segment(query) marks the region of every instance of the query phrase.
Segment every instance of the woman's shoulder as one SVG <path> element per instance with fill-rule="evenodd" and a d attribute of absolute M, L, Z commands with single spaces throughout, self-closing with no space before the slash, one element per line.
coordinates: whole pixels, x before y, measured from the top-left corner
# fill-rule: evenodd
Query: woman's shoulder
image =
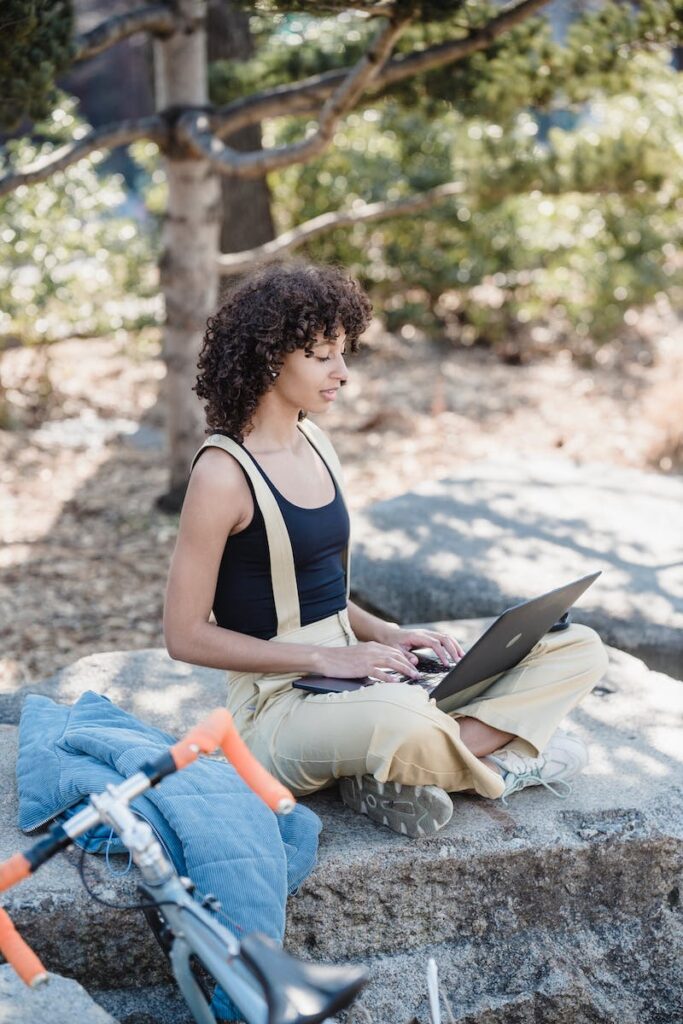
<path fill-rule="evenodd" d="M 206 456 L 206 452 L 213 452 L 222 450 L 229 454 L 233 454 L 239 450 L 239 445 L 234 439 L 221 432 L 214 432 L 205 438 L 202 444 L 195 453 L 191 462 L 191 471 L 201 458 Z"/>
<path fill-rule="evenodd" d="M 248 483 L 238 462 L 225 450 L 213 445 L 203 447 L 193 467 L 183 505 L 183 515 L 185 519 L 197 524 L 205 531 L 209 522 L 220 537 L 224 538 L 250 521 L 253 516 L 254 506 Z"/>
<path fill-rule="evenodd" d="M 204 444 L 195 457 L 190 479 L 194 485 L 194 489 L 208 495 L 229 497 L 249 491 L 244 472 L 239 463 L 227 446 L 212 443 Z"/>

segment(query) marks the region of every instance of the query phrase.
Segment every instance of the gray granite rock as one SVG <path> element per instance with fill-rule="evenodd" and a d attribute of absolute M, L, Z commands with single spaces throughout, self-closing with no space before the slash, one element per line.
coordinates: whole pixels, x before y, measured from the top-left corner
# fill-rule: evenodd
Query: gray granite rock
<path fill-rule="evenodd" d="M 196 1024 L 175 982 L 171 981 L 165 985 L 147 983 L 133 988 L 91 988 L 91 993 L 96 1002 L 103 1007 L 123 1024 Z"/>
<path fill-rule="evenodd" d="M 47 981 L 33 988 L 26 986 L 18 977 L 9 965 L 3 964 L 0 968 L 0 1023 L 5 1024 L 38 1024 L 43 1021 L 52 1024 L 74 1024 L 82 1022 L 89 1024 L 116 1024 L 116 1019 L 98 1005 L 76 981 L 50 973 Z"/>
<path fill-rule="evenodd" d="M 502 928 L 491 936 L 427 947 L 407 953 L 366 958 L 373 979 L 344 1019 L 349 1024 L 407 1024 L 413 1018 L 424 1024 L 429 1022 L 426 976 L 427 961 L 431 956 L 437 964 L 441 993 L 442 1020 L 463 1024 L 668 1024 L 680 1024 L 683 999 L 680 968 L 677 962 L 683 939 L 682 916 L 663 910 L 653 918 L 601 930 L 530 928 L 513 935 Z"/>
<path fill-rule="evenodd" d="M 452 822 L 435 836 L 411 843 L 338 806 L 331 792 L 311 797 L 309 805 L 321 813 L 326 825 L 321 838 L 321 868 L 289 903 L 288 933 L 298 945 L 335 958 L 358 956 L 369 950 L 393 953 L 447 941 L 469 940 L 503 931 L 508 935 L 543 925 L 560 931 L 573 927 L 601 927 L 639 917 L 656 907 L 678 906 L 677 888 L 683 863 L 683 769 L 679 728 L 683 717 L 683 691 L 678 681 L 651 671 L 631 656 L 609 649 L 610 668 L 598 688 L 568 717 L 572 728 L 587 741 L 592 762 L 575 783 L 572 794 L 562 801 L 541 788 L 526 789 L 507 804 L 457 794 Z M 350 927 L 328 926 L 343 919 Z"/>
<path fill-rule="evenodd" d="M 412 492 L 371 505 L 353 516 L 352 596 L 364 605 L 400 622 L 423 622 L 499 615 L 505 608 L 601 568 L 603 574 L 579 600 L 573 613 L 575 620 L 593 626 L 609 644 L 643 659 L 652 668 L 683 679 L 683 479 L 600 464 L 578 465 L 562 457 L 516 456 L 476 463 L 447 479 L 419 483 Z"/>
<path fill-rule="evenodd" d="M 30 692 L 45 694 L 62 703 L 71 703 L 89 689 L 105 695 L 142 720 L 173 733 L 182 732 L 193 724 L 208 710 L 225 705 L 227 691 L 226 671 L 199 667 L 171 659 L 164 648 L 149 648 L 140 650 L 104 652 L 86 656 L 42 680 L 0 694 L 0 723 L 17 724 L 25 695 Z"/>
<path fill-rule="evenodd" d="M 378 827 L 341 805 L 332 790 L 307 800 L 324 820 L 318 867 L 288 904 L 287 946 L 308 960 L 368 961 L 374 979 L 363 1000 L 374 1022 L 406 1024 L 414 1013 L 426 1024 L 424 970 L 428 954 L 435 955 L 458 1024 L 567 1023 L 619 1020 L 620 1024 L 680 1024 L 681 869 L 683 861 L 683 775 L 680 740 L 683 686 L 629 655 L 609 648 L 610 666 L 605 678 L 571 715 L 567 726 L 586 738 L 592 761 L 564 801 L 538 787 L 516 794 L 506 807 L 474 796 L 456 795 L 454 816 L 445 830 L 430 838 L 410 840 Z M 83 890 L 75 866 L 76 854 L 69 851 L 3 897 L 15 921 L 50 969 L 73 975 L 91 991 L 124 985 L 148 991 L 165 1010 L 158 1020 L 177 1024 L 172 1001 L 158 999 L 170 982 L 163 958 L 138 914 L 119 915 L 93 902 Z M 224 676 L 172 662 L 162 650 L 88 657 L 52 679 L 52 694 L 70 701 L 88 686 L 109 694 L 123 706 L 176 733 L 218 704 Z M 15 783 L 16 727 L 0 727 L 0 860 L 31 841 L 17 832 Z M 111 879 L 99 858 L 88 858 L 87 867 L 101 894 L 112 900 L 134 899 L 134 878 Z M 473 628 L 471 623 L 454 623 L 459 636 Z M 352 1021 L 368 1020 L 359 1009 Z M 165 678 L 170 697 L 162 702 Z"/>

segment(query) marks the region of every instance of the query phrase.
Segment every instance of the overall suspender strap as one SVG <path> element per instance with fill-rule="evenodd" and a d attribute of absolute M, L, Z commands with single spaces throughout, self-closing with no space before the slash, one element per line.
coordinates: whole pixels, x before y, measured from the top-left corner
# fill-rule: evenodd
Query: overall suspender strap
<path fill-rule="evenodd" d="M 234 457 L 246 472 L 253 486 L 256 499 L 264 519 L 269 551 L 272 586 L 277 620 L 277 635 L 299 629 L 301 624 L 298 592 L 292 547 L 288 531 L 279 507 L 271 490 L 249 455 L 232 439 L 220 434 L 212 434 L 205 441 L 192 460 L 191 470 L 201 452 L 205 447 L 214 446 L 222 448 Z"/>
<path fill-rule="evenodd" d="M 342 467 L 334 447 L 326 434 L 314 423 L 308 419 L 304 419 L 297 424 L 299 430 L 303 432 L 307 438 L 327 465 L 334 478 L 343 502 L 348 511 L 345 494 L 345 485 Z M 347 602 L 350 595 L 350 554 L 351 544 L 350 539 L 342 553 L 342 564 L 345 572 L 346 596 Z"/>

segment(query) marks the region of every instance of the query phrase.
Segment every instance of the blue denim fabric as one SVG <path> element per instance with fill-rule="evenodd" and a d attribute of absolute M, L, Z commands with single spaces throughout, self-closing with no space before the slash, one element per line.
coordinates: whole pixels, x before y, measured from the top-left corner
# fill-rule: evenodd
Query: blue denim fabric
<path fill-rule="evenodd" d="M 155 830 L 178 872 L 190 876 L 200 892 L 216 894 L 228 916 L 247 933 L 258 930 L 280 942 L 283 938 L 287 893 L 296 890 L 315 865 L 320 819 L 300 804 L 289 817 L 277 817 L 248 787 L 229 764 L 202 757 L 181 772 L 170 776 L 131 805 Z M 72 707 L 61 705 L 44 696 L 32 694 L 26 697 L 20 721 L 17 778 L 19 797 L 18 826 L 27 833 L 79 803 L 90 793 L 102 791 L 108 783 L 117 784 L 168 748 L 175 738 L 136 719 L 104 697 L 88 690 Z M 237 1020 L 241 1017 L 222 991 L 217 988 L 213 1008 L 217 1016 Z M 110 844 L 110 853 L 123 852 L 121 845 Z M 104 852 L 105 842 L 99 842 L 99 852 Z"/>

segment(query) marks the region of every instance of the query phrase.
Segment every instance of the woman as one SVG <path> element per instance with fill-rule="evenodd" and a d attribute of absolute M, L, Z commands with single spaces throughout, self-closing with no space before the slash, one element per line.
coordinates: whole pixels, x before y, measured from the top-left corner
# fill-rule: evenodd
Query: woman
<path fill-rule="evenodd" d="M 164 617 L 165 638 L 170 656 L 185 662 L 228 670 L 228 705 L 245 740 L 259 759 L 299 796 L 341 781 L 341 797 L 348 805 L 403 834 L 420 835 L 441 829 L 453 813 L 449 792 L 471 790 L 487 798 L 499 798 L 530 784 L 565 785 L 588 761 L 581 741 L 556 730 L 559 720 L 588 693 L 605 671 L 608 658 L 596 632 L 580 624 L 545 636 L 515 668 L 495 678 L 483 697 L 451 715 L 439 710 L 423 689 L 397 680 L 398 675 L 417 676 L 412 648 L 430 647 L 445 665 L 464 654 L 456 638 L 431 629 L 406 629 L 368 613 L 349 600 L 348 520 L 340 464 L 326 435 L 305 416 L 323 416 L 348 378 L 346 360 L 370 322 L 371 303 L 357 284 L 336 267 L 298 263 L 264 267 L 241 281 L 209 323 L 198 365 L 197 393 L 204 401 L 210 436 L 194 457 L 169 576 Z M 379 682 L 355 692 L 317 696 L 291 687 L 292 680 L 307 673 L 349 677 L 373 676 Z"/>

